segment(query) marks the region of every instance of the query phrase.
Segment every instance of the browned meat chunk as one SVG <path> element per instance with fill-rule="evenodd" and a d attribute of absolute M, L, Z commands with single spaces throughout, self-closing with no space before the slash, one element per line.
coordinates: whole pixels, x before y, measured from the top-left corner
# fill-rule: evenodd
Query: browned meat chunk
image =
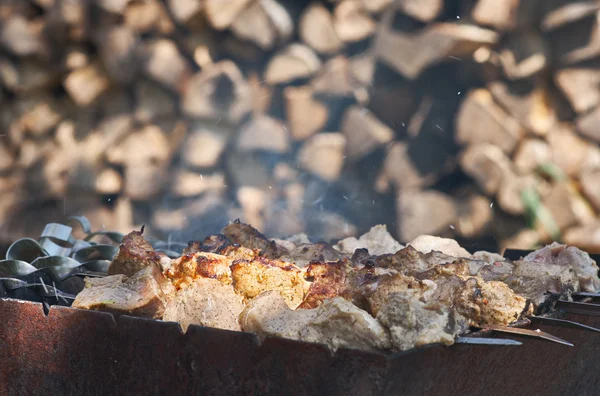
<path fill-rule="evenodd" d="M 374 255 L 391 254 L 395 253 L 399 250 L 405 247 L 396 241 L 387 230 L 386 225 L 376 225 L 370 229 L 370 231 L 360 236 L 359 238 L 351 237 L 346 238 L 340 241 L 333 247 L 343 253 L 351 255 L 354 254 L 357 249 L 367 249 L 370 254 Z"/>
<path fill-rule="evenodd" d="M 340 261 L 335 263 L 314 263 L 309 265 L 306 270 L 306 279 L 311 282 L 307 293 L 302 303 L 299 308 L 309 309 L 318 307 L 325 299 L 333 298 L 342 295 L 346 287 L 346 274 L 351 270 L 344 261 Z"/>
<path fill-rule="evenodd" d="M 555 242 L 524 257 L 523 261 L 536 263 L 544 265 L 551 264 L 556 264 L 563 267 L 572 268 L 575 272 L 579 279 L 580 287 L 582 291 L 593 292 L 600 290 L 600 281 L 598 274 L 599 269 L 595 261 L 585 252 L 575 247 L 559 244 Z"/>
<path fill-rule="evenodd" d="M 139 231 L 134 231 L 126 235 L 123 240 L 116 255 L 109 266 L 108 273 L 110 275 L 123 274 L 130 277 L 142 269 L 152 264 L 160 264 L 162 259 L 166 257 L 163 254 L 156 252 L 149 242 L 144 239 L 143 234 L 143 228 Z"/>
<path fill-rule="evenodd" d="M 252 261 L 242 260 L 236 260 L 231 268 L 234 289 L 246 298 L 251 299 L 266 291 L 274 290 L 280 293 L 290 308 L 295 309 L 302 303 L 306 291 L 309 285 L 304 279 L 304 274 L 302 270 L 291 264 L 275 260 L 271 260 L 264 258 L 260 258 Z"/>
<path fill-rule="evenodd" d="M 262 338 L 269 336 L 276 336 L 305 341 L 322 343 L 328 346 L 333 351 L 341 347 L 356 348 L 364 350 L 371 350 L 390 349 L 389 335 L 384 327 L 368 313 L 342 298 L 338 297 L 326 300 L 318 308 L 312 309 L 291 310 L 281 296 L 275 292 L 265 292 L 250 302 L 240 316 L 240 322 L 243 330 L 258 334 Z"/>
<path fill-rule="evenodd" d="M 429 279 L 422 279 L 397 273 L 388 279 L 382 280 L 372 295 L 368 297 L 371 313 L 390 330 L 393 346 L 402 350 L 431 343 L 453 344 L 455 336 L 467 331 L 469 325 L 482 326 L 489 324 L 506 325 L 516 320 L 523 312 L 526 306 L 526 300 L 512 292 L 506 285 L 500 282 L 486 282 L 474 277 L 462 277 L 455 274 L 465 271 L 466 263 L 462 263 L 463 268 L 456 264 L 453 268 L 448 266 L 428 271 Z"/>
<path fill-rule="evenodd" d="M 227 225 L 223 230 L 223 234 L 232 242 L 247 248 L 259 250 L 264 255 L 270 258 L 275 259 L 288 252 L 283 252 L 277 244 L 272 240 L 270 240 L 264 235 L 250 225 L 242 223 L 238 220 Z"/>
<path fill-rule="evenodd" d="M 312 262 L 334 262 L 342 259 L 344 255 L 326 243 L 322 242 L 311 244 L 303 244 L 290 251 L 288 254 L 281 256 L 280 260 L 292 263 L 301 268 L 306 266 Z"/>
<path fill-rule="evenodd" d="M 405 248 L 400 250 L 394 254 L 387 254 L 376 257 L 373 258 L 374 266 L 393 269 L 400 272 L 407 273 L 418 271 L 425 271 L 432 268 L 437 265 L 441 264 L 450 263 L 456 260 L 456 257 L 451 256 L 438 252 L 434 251 L 427 253 L 420 252 L 410 245 Z"/>
<path fill-rule="evenodd" d="M 164 272 L 167 277 L 177 289 L 185 288 L 201 277 L 215 279 L 225 284 L 231 284 L 232 282 L 230 266 L 233 260 L 225 256 L 211 253 L 197 252 L 198 253 L 188 254 L 171 261 L 169 268 Z"/>
<path fill-rule="evenodd" d="M 122 274 L 109 276 L 105 278 L 85 278 L 85 288 L 77 296 L 72 306 L 78 308 L 96 310 L 120 314 L 130 314 L 135 316 L 158 319 L 162 318 L 166 303 L 167 297 L 160 285 L 165 283 L 162 273 L 156 265 L 150 264 L 130 278 Z"/>
<path fill-rule="evenodd" d="M 516 293 L 528 299 L 537 307 L 541 306 L 549 297 L 548 292 L 559 295 L 565 298 L 569 298 L 573 292 L 579 290 L 579 280 L 573 269 L 568 266 L 553 264 L 542 264 L 535 262 L 520 260 L 515 262 L 505 261 L 498 261 L 493 264 L 482 267 L 478 274 L 486 281 L 500 281 L 504 283 Z"/>
<path fill-rule="evenodd" d="M 422 253 L 428 253 L 433 251 L 442 253 L 454 257 L 460 257 L 467 258 L 471 257 L 470 253 L 460 246 L 454 239 L 444 238 L 428 235 L 421 235 L 416 238 L 407 245 L 411 246 Z"/>
<path fill-rule="evenodd" d="M 202 241 L 191 241 L 188 243 L 188 247 L 183 250 L 183 255 L 199 252 L 204 252 L 221 254 L 221 250 L 231 244 L 225 235 L 220 234 L 209 236 Z"/>
<path fill-rule="evenodd" d="M 373 291 L 381 280 L 392 273 L 388 270 L 367 265 L 358 267 L 351 267 L 347 260 L 343 260 L 335 263 L 331 262 L 325 263 L 312 263 L 307 267 L 305 277 L 310 283 L 309 287 L 304 300 L 298 308 L 315 308 L 321 304 L 324 300 L 338 296 L 345 298 L 361 308 L 366 306 L 366 302 L 365 297 Z"/>
<path fill-rule="evenodd" d="M 192 324 L 230 330 L 241 330 L 237 318 L 244 308 L 242 297 L 236 294 L 231 285 L 227 285 L 215 279 L 201 277 L 196 279 L 185 289 L 178 291 L 175 297 L 168 302 L 165 309 L 163 320 L 179 322 L 184 332 Z"/>

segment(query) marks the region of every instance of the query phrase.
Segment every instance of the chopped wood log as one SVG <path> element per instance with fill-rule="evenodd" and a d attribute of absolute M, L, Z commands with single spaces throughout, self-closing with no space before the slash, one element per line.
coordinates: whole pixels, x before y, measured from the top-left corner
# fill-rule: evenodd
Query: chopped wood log
<path fill-rule="evenodd" d="M 374 115 L 368 109 L 357 106 L 350 106 L 345 112 L 341 122 L 341 130 L 346 139 L 346 154 L 349 160 L 358 160 L 371 153 L 377 148 L 382 146 L 392 141 L 394 137 L 394 131 L 384 124 Z"/>
<path fill-rule="evenodd" d="M 150 33 L 154 32 L 164 34 L 169 34 L 173 32 L 174 26 L 168 15 L 166 10 L 159 0 L 148 0 L 140 2 L 129 2 L 124 12 L 124 24 L 137 33 Z"/>
<path fill-rule="evenodd" d="M 19 121 L 24 130 L 37 137 L 43 137 L 63 119 L 64 107 L 60 108 L 61 103 L 57 101 L 53 101 L 51 97 L 43 96 L 17 101 L 15 107 L 21 107 L 22 116 Z"/>
<path fill-rule="evenodd" d="M 319 53 L 324 54 L 330 54 L 338 52 L 343 47 L 343 43 L 338 36 L 334 28 L 333 21 L 333 16 L 329 10 L 323 5 L 319 3 L 312 3 L 304 10 L 300 18 L 298 27 L 299 31 L 299 35 L 302 41 Z"/>
<path fill-rule="evenodd" d="M 600 169 L 592 169 L 594 170 L 589 170 L 582 173 L 579 180 L 582 193 L 592 205 L 596 211 L 600 212 Z"/>
<path fill-rule="evenodd" d="M 519 121 L 521 125 L 538 136 L 545 136 L 557 121 L 557 116 L 551 102 L 550 93 L 544 87 L 539 85 L 534 81 L 529 81 L 521 80 L 519 81 L 505 83 L 500 81 L 492 82 L 488 87 L 493 97 L 508 113 Z"/>
<path fill-rule="evenodd" d="M 362 5 L 364 9 L 373 14 L 379 13 L 383 11 L 391 4 L 393 0 L 361 0 Z"/>
<path fill-rule="evenodd" d="M 271 108 L 274 91 L 273 87 L 264 83 L 264 81 L 261 81 L 257 73 L 251 73 L 248 78 L 248 83 L 251 93 L 252 99 L 252 113 L 256 115 L 263 115 L 268 113 L 270 108 Z"/>
<path fill-rule="evenodd" d="M 415 188 L 430 185 L 433 181 L 432 175 L 423 175 L 411 159 L 409 152 L 409 145 L 405 142 L 395 142 L 387 147 L 387 152 L 384 160 L 382 172 L 376 182 L 375 189 L 380 192 L 387 192 L 390 184 L 399 190 Z"/>
<path fill-rule="evenodd" d="M 307 46 L 295 43 L 288 46 L 276 54 L 269 62 L 264 75 L 265 79 L 268 84 L 279 84 L 288 83 L 295 80 L 312 76 L 319 70 L 321 63 L 316 54 Z"/>
<path fill-rule="evenodd" d="M 216 166 L 220 159 L 226 146 L 230 132 L 226 129 L 216 126 L 199 124 L 191 127 L 186 140 L 182 147 L 182 151 L 181 155 L 184 162 L 188 166 L 194 168 L 211 168 Z"/>
<path fill-rule="evenodd" d="M 509 35 L 503 47 L 500 51 L 499 56 L 500 63 L 502 64 L 505 75 L 512 80 L 527 78 L 539 73 L 548 66 L 549 58 L 548 49 L 543 37 L 539 33 L 533 32 L 519 32 L 521 33 Z"/>
<path fill-rule="evenodd" d="M 84 48 L 77 47 L 73 47 L 68 49 L 65 57 L 64 65 L 68 70 L 72 70 L 83 67 L 89 63 L 89 57 L 86 53 Z"/>
<path fill-rule="evenodd" d="M 40 62 L 30 59 L 21 59 L 19 63 L 14 63 L 7 58 L 0 56 L 0 84 L 4 86 L 10 91 L 18 93 L 28 93 L 39 90 L 50 88 L 60 84 L 60 75 L 54 70 L 45 65 Z"/>
<path fill-rule="evenodd" d="M 135 85 L 135 103 L 134 118 L 138 121 L 146 123 L 165 117 L 169 117 L 175 114 L 176 110 L 176 104 L 173 97 L 160 86 L 150 81 L 143 79 L 138 79 Z"/>
<path fill-rule="evenodd" d="M 510 116 L 499 106 L 493 101 L 492 96 L 489 91 L 482 89 L 477 89 L 469 93 L 461 105 L 456 118 L 456 139 L 459 144 L 467 145 L 468 144 L 491 143 L 501 148 L 504 152 L 508 153 L 512 152 L 524 134 L 524 130 L 515 119 Z"/>
<path fill-rule="evenodd" d="M 520 174 L 524 175 L 533 173 L 539 166 L 552 162 L 552 152 L 548 144 L 544 140 L 530 138 L 522 141 L 519 145 L 514 155 L 513 161 L 515 168 Z"/>
<path fill-rule="evenodd" d="M 240 152 L 249 151 L 255 151 L 259 150 L 283 154 L 287 152 L 290 148 L 289 135 L 287 129 L 282 122 L 266 115 L 259 115 L 254 117 L 246 124 L 242 128 L 237 140 L 237 147 Z"/>
<path fill-rule="evenodd" d="M 280 183 L 286 183 L 296 181 L 299 175 L 297 168 L 292 168 L 289 164 L 284 162 L 280 162 L 276 164 L 273 170 L 273 175 L 276 181 Z"/>
<path fill-rule="evenodd" d="M 554 73 L 554 78 L 555 82 L 567 99 L 575 111 L 580 114 L 585 113 L 596 107 L 600 104 L 600 70 L 597 69 L 600 65 L 599 61 L 593 64 L 559 69 Z"/>
<path fill-rule="evenodd" d="M 252 108 L 252 100 L 250 87 L 235 63 L 225 60 L 208 66 L 191 78 L 183 89 L 181 102 L 182 110 L 187 116 L 195 118 L 204 118 L 221 119 L 235 123 L 239 122 Z"/>
<path fill-rule="evenodd" d="M 172 16 L 176 21 L 182 24 L 185 24 L 191 20 L 196 18 L 200 14 L 203 9 L 203 0 L 168 0 L 167 3 Z"/>
<path fill-rule="evenodd" d="M 317 94 L 331 96 L 351 96 L 354 90 L 355 82 L 350 69 L 350 64 L 348 58 L 342 55 L 334 57 L 326 62 L 320 69 L 315 77 L 311 80 L 311 85 Z"/>
<path fill-rule="evenodd" d="M 500 241 L 499 248 L 500 246 L 500 251 L 504 251 L 506 249 L 520 249 L 529 250 L 539 248 L 541 240 L 539 233 L 535 230 L 528 228 L 524 228 L 514 233 L 507 235 L 503 238 L 498 238 Z"/>
<path fill-rule="evenodd" d="M 319 131 L 325 126 L 328 118 L 328 108 L 313 97 L 313 89 L 309 86 L 294 87 L 290 86 L 283 89 L 283 94 L 285 101 L 286 117 L 291 130 L 291 134 L 293 139 L 298 141 L 305 140 Z M 306 116 L 310 113 L 310 117 Z"/>
<path fill-rule="evenodd" d="M 126 26 L 115 26 L 107 29 L 99 35 L 99 40 L 98 40 L 100 56 L 108 75 L 117 82 L 125 84 L 132 82 L 135 77 L 138 70 L 138 62 L 136 54 L 136 48 L 139 43 L 133 31 Z"/>
<path fill-rule="evenodd" d="M 162 191 L 167 180 L 167 167 L 170 156 L 170 143 L 162 130 L 156 126 L 150 125 L 131 134 L 120 144 L 114 148 L 113 158 L 119 159 L 124 168 L 124 194 L 132 200 L 147 200 Z"/>
<path fill-rule="evenodd" d="M 218 192 L 222 192 L 225 188 L 225 177 L 222 172 L 218 172 L 211 174 L 205 174 L 182 170 L 181 170 L 174 173 L 171 189 L 171 193 L 177 197 L 197 197 L 209 191 Z"/>
<path fill-rule="evenodd" d="M 478 0 L 472 11 L 473 20 L 479 24 L 492 27 L 496 29 L 505 31 L 512 30 L 517 26 L 519 15 L 519 9 L 522 5 L 520 0 L 503 1 L 487 0 Z"/>
<path fill-rule="evenodd" d="M 182 55 L 174 42 L 167 39 L 158 39 L 145 44 L 143 51 L 143 69 L 148 76 L 168 88 L 177 92 L 179 91 L 184 83 L 189 77 L 191 73 L 190 67 L 186 59 Z"/>
<path fill-rule="evenodd" d="M 42 50 L 43 46 L 40 35 L 41 29 L 33 22 L 26 20 L 22 15 L 13 15 L 6 20 L 1 22 L 0 27 L 0 46 L 2 46 L 12 53 L 17 56 L 30 56 L 38 54 Z"/>
<path fill-rule="evenodd" d="M 267 193 L 263 190 L 259 188 L 250 186 L 243 186 L 237 190 L 236 197 L 240 205 L 244 215 L 244 220 L 258 229 L 264 230 L 265 228 L 264 214 L 265 208 L 269 206 Z"/>
<path fill-rule="evenodd" d="M 526 209 L 522 197 L 524 191 L 532 188 L 536 188 L 538 181 L 536 177 L 532 175 L 518 175 L 506 174 L 502 182 L 499 187 L 496 197 L 497 202 L 504 212 L 515 216 L 524 214 Z"/>
<path fill-rule="evenodd" d="M 600 143 L 600 107 L 597 108 L 586 114 L 582 115 L 576 119 L 576 124 L 578 132 L 585 137 L 597 143 Z"/>
<path fill-rule="evenodd" d="M 326 181 L 332 182 L 338 179 L 344 164 L 344 153 L 346 144 L 346 140 L 343 134 L 339 133 L 323 133 L 312 136 L 304 143 L 298 154 L 298 163 L 301 168 L 306 171 L 314 174 Z"/>
<path fill-rule="evenodd" d="M 264 188 L 274 184 L 265 163 L 259 160 L 254 153 L 239 153 L 232 150 L 225 158 L 225 166 L 228 178 L 231 182 L 227 184 L 232 186 L 229 188 L 233 190 L 242 186 L 254 186 Z"/>
<path fill-rule="evenodd" d="M 496 194 L 507 175 L 509 176 L 513 174 L 511 161 L 500 148 L 492 144 L 483 143 L 469 146 L 460 156 L 460 164 L 463 172 L 472 177 L 487 195 L 492 195 Z"/>
<path fill-rule="evenodd" d="M 264 50 L 270 50 L 278 43 L 286 42 L 290 37 L 293 31 L 293 23 L 286 9 L 274 0 L 258 0 L 242 11 L 237 17 L 230 27 L 234 34 L 240 38 L 246 40 L 251 41 Z"/>
<path fill-rule="evenodd" d="M 98 98 L 97 103 L 94 107 L 98 115 L 105 118 L 121 114 L 131 114 L 133 110 L 133 102 L 129 93 L 117 87 L 112 88 L 114 89 L 110 89 L 104 93 Z"/>
<path fill-rule="evenodd" d="M 597 33 L 600 27 L 595 13 L 592 13 L 579 20 L 575 23 L 572 23 L 562 26 L 547 33 L 548 41 L 554 62 L 561 65 L 570 65 L 595 58 L 600 54 L 600 39 Z"/>
<path fill-rule="evenodd" d="M 5 144 L 0 144 L 0 172 L 4 172 L 8 170 L 13 166 L 13 162 L 15 161 L 14 154 Z M 1 182 L 0 185 L 2 185 Z"/>
<path fill-rule="evenodd" d="M 540 26 L 543 31 L 550 31 L 585 18 L 599 11 L 600 5 L 595 2 L 585 1 L 579 1 L 577 2 L 561 2 L 565 4 L 556 8 L 554 2 L 549 2 L 548 7 L 552 9 L 543 16 Z"/>
<path fill-rule="evenodd" d="M 493 219 L 493 211 L 491 207 L 490 199 L 480 193 L 473 188 L 462 191 L 458 194 L 459 199 L 456 200 L 457 210 L 457 217 L 455 229 L 456 233 L 465 238 L 476 238 L 483 235 Z"/>
<path fill-rule="evenodd" d="M 100 7 L 109 12 L 111 12 L 117 14 L 123 14 L 127 5 L 128 2 L 129 4 L 129 0 L 98 0 L 97 2 Z"/>
<path fill-rule="evenodd" d="M 571 246 L 575 246 L 590 254 L 600 254 L 600 226 L 597 222 L 581 226 L 576 226 L 568 229 L 563 236 L 563 242 Z"/>
<path fill-rule="evenodd" d="M 455 222 L 457 214 L 457 209 L 454 201 L 450 196 L 434 190 L 420 191 L 400 190 L 397 196 L 397 231 L 400 242 L 412 240 L 418 236 L 426 234 L 431 235 L 435 235 L 446 229 Z"/>
<path fill-rule="evenodd" d="M 70 96 L 77 105 L 83 107 L 90 105 L 104 92 L 109 88 L 109 80 L 100 68 L 95 65 L 91 64 L 82 68 L 71 71 L 64 81 L 64 87 Z"/>
<path fill-rule="evenodd" d="M 567 125 L 561 125 L 551 131 L 546 137 L 552 154 L 553 161 L 567 176 L 577 176 L 591 159 L 596 156 L 594 152 L 594 146 L 580 137 Z"/>
<path fill-rule="evenodd" d="M 204 7 L 207 19 L 214 28 L 218 30 L 223 30 L 230 26 L 238 16 L 251 2 L 251 0 L 204 0 Z"/>
<path fill-rule="evenodd" d="M 162 231 L 171 230 L 184 230 L 188 228 L 190 224 L 189 216 L 185 209 L 171 209 L 173 208 L 163 209 L 159 208 L 153 212 L 151 221 L 154 229 Z"/>
<path fill-rule="evenodd" d="M 112 195 L 117 194 L 122 190 L 123 182 L 120 174 L 115 170 L 111 168 L 105 168 L 99 172 L 96 178 L 94 187 L 96 192 L 100 194 L 108 195 Z"/>
<path fill-rule="evenodd" d="M 471 25 L 462 25 L 447 23 L 437 23 L 415 33 L 394 32 L 390 26 L 392 15 L 388 13 L 383 20 L 383 26 L 377 37 L 374 50 L 376 57 L 409 79 L 415 79 L 428 67 L 447 60 L 452 57 L 460 58 L 471 55 L 477 49 L 482 46 L 495 44 L 498 40 L 498 33 Z"/>
<path fill-rule="evenodd" d="M 376 23 L 363 8 L 360 0 L 343 0 L 334 8 L 334 29 L 338 37 L 345 43 L 351 43 L 361 41 L 373 35 L 376 29 Z"/>
<path fill-rule="evenodd" d="M 399 0 L 394 3 L 395 8 L 407 15 L 423 22 L 430 22 L 439 17 L 443 10 L 444 2 L 443 0 Z"/>
<path fill-rule="evenodd" d="M 351 236 L 356 236 L 357 230 L 356 226 L 351 223 L 342 216 L 336 213 L 328 211 L 319 211 L 313 215 L 309 215 L 306 220 L 306 232 L 312 237 L 317 240 L 328 242 L 338 241 Z"/>
<path fill-rule="evenodd" d="M 106 158 L 110 164 L 122 164 L 123 160 L 121 150 L 110 150 L 108 149 L 118 144 L 132 132 L 133 126 L 133 120 L 131 116 L 127 115 L 114 115 L 104 119 L 97 127 L 95 131 L 89 134 L 82 143 L 80 148 L 82 157 L 91 163 L 98 161 L 102 155 L 106 154 Z"/>
<path fill-rule="evenodd" d="M 562 230 L 577 225 L 589 224 L 594 221 L 594 215 L 588 203 L 580 196 L 575 188 L 568 182 L 555 182 L 551 187 L 549 193 L 542 198 L 543 203 L 548 209 L 557 225 Z"/>

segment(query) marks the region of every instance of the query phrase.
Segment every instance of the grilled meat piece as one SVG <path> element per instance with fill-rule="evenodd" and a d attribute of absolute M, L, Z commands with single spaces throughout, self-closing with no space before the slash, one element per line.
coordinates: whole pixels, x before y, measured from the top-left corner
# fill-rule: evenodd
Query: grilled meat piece
<path fill-rule="evenodd" d="M 143 236 L 144 227 L 139 231 L 134 231 L 128 234 L 124 237 L 117 253 L 110 264 L 108 271 L 108 275 L 124 274 L 128 277 L 132 276 L 142 269 L 152 264 L 164 265 L 170 259 L 165 255 L 155 251 L 151 245 Z"/>
<path fill-rule="evenodd" d="M 473 252 L 472 259 L 479 260 L 485 263 L 486 264 L 492 264 L 499 261 L 505 261 L 506 259 L 502 255 L 495 253 L 484 251 L 478 251 L 474 253 Z"/>
<path fill-rule="evenodd" d="M 318 307 L 324 300 L 336 297 L 342 295 L 347 287 L 346 282 L 346 275 L 351 270 L 346 262 L 340 261 L 335 263 L 314 263 L 309 265 L 306 270 L 305 278 L 311 282 L 305 297 L 303 301 L 298 308 L 309 309 Z"/>
<path fill-rule="evenodd" d="M 227 285 L 213 278 L 199 277 L 192 282 L 187 288 L 178 291 L 176 295 L 167 303 L 162 320 L 168 321 L 179 322 L 183 331 L 187 331 L 188 326 L 192 324 L 230 330 L 241 330 L 237 318 L 244 308 L 242 297 L 235 293 L 231 285 Z"/>
<path fill-rule="evenodd" d="M 595 261 L 590 258 L 589 254 L 575 247 L 559 244 L 555 242 L 554 243 L 536 251 L 531 253 L 522 259 L 524 261 L 542 264 L 555 264 L 573 269 L 579 278 L 580 287 L 581 291 L 594 292 L 600 290 L 600 280 L 598 276 L 599 269 Z"/>
<path fill-rule="evenodd" d="M 416 238 L 407 245 L 411 246 L 422 253 L 427 253 L 435 251 L 454 257 L 463 257 L 467 258 L 471 257 L 471 254 L 459 245 L 454 239 L 444 238 L 428 235 L 421 235 Z"/>
<path fill-rule="evenodd" d="M 394 346 L 402 350 L 429 343 L 438 342 L 447 345 L 453 343 L 454 337 L 466 331 L 469 325 L 482 327 L 488 324 L 506 325 L 516 320 L 523 312 L 526 306 L 526 300 L 512 292 L 506 285 L 500 282 L 486 282 L 481 279 L 469 276 L 469 266 L 467 260 L 459 260 L 457 263 L 442 265 L 428 271 L 410 276 L 399 273 L 381 281 L 372 295 L 367 298 L 370 306 L 370 312 L 390 330 Z"/>
<path fill-rule="evenodd" d="M 556 264 L 542 264 L 535 262 L 520 260 L 515 262 L 505 261 L 497 261 L 493 264 L 482 267 L 478 274 L 486 281 L 501 281 L 510 287 L 513 291 L 529 300 L 537 307 L 543 304 L 549 296 L 548 292 L 559 295 L 568 299 L 573 292 L 580 289 L 579 280 L 573 269 L 569 267 Z"/>
<path fill-rule="evenodd" d="M 269 336 L 276 336 L 299 340 L 326 344 L 333 351 L 341 347 L 345 347 L 366 350 L 374 350 L 389 349 L 391 345 L 388 332 L 381 324 L 365 311 L 360 309 L 343 298 L 338 297 L 326 300 L 318 308 L 310 309 L 291 310 L 283 299 L 278 293 L 271 291 L 260 295 L 250 302 L 240 316 L 240 323 L 243 330 L 255 333 L 262 338 Z"/>
<path fill-rule="evenodd" d="M 233 262 L 233 260 L 225 256 L 212 253 L 199 252 L 185 255 L 171 261 L 170 266 L 163 272 L 177 289 L 185 288 L 194 282 L 194 280 L 202 277 L 215 279 L 225 284 L 231 284 L 232 280 L 230 267 Z"/>
<path fill-rule="evenodd" d="M 358 239 L 354 237 L 349 237 L 339 241 L 334 247 L 334 248 L 343 253 L 353 255 L 357 249 L 367 249 L 371 255 L 394 254 L 399 250 L 405 247 L 396 241 L 387 230 L 386 225 L 376 225 L 370 229 L 367 233 L 361 235 Z"/>
<path fill-rule="evenodd" d="M 231 244 L 231 243 L 224 234 L 218 234 L 214 235 L 210 235 L 202 241 L 192 241 L 188 242 L 188 247 L 183 250 L 183 255 L 199 252 L 216 253 L 221 254 L 222 250 Z"/>
<path fill-rule="evenodd" d="M 230 266 L 235 291 L 242 295 L 247 299 L 251 299 L 266 291 L 275 290 L 279 292 L 291 309 L 295 309 L 301 304 L 310 284 L 304 278 L 304 272 L 299 268 L 292 264 L 276 260 L 272 260 L 262 257 L 251 261 L 247 260 L 237 260 Z"/>
<path fill-rule="evenodd" d="M 278 258 L 283 254 L 287 253 L 280 248 L 273 240 L 270 240 L 264 235 L 248 224 L 242 223 L 238 219 L 232 223 L 228 224 L 222 231 L 229 240 L 236 244 L 255 250 L 259 250 L 264 256 L 274 259 Z"/>
<path fill-rule="evenodd" d="M 231 243 L 224 234 L 218 234 L 216 235 L 212 235 L 206 238 L 202 242 L 196 241 L 190 241 L 187 248 L 183 250 L 183 255 L 200 252 L 213 253 L 226 256 L 232 259 L 242 259 L 251 260 L 259 256 L 259 251 Z"/>
<path fill-rule="evenodd" d="M 85 287 L 77 296 L 72 305 L 73 307 L 86 309 L 103 311 L 118 314 L 128 314 L 141 317 L 160 319 L 163 314 L 168 297 L 171 292 L 166 281 L 157 265 L 150 264 L 139 271 L 130 278 L 123 274 L 114 275 L 103 278 L 85 278 Z"/>
<path fill-rule="evenodd" d="M 343 254 L 336 250 L 328 244 L 324 242 L 320 242 L 312 244 L 303 244 L 298 246 L 286 254 L 280 257 L 280 260 L 292 263 L 301 268 L 305 267 L 312 262 L 335 262 L 344 258 Z"/>
<path fill-rule="evenodd" d="M 392 269 L 404 273 L 408 273 L 428 270 L 440 264 L 450 263 L 456 260 L 456 257 L 450 256 L 439 252 L 433 251 L 426 253 L 420 252 L 410 245 L 405 248 L 400 250 L 394 254 L 388 254 L 373 257 L 371 260 L 376 267 Z"/>

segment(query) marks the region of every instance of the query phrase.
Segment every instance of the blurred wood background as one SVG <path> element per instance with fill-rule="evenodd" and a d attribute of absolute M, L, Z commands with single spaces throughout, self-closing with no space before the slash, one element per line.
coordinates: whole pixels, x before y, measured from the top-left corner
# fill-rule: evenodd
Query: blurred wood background
<path fill-rule="evenodd" d="M 598 1 L 536 0 L 340 0 L 336 1 L 252 0 L 0 0 L 0 238 L 4 245 L 21 236 L 37 236 L 45 223 L 76 214 L 87 215 L 96 227 L 126 231 L 145 223 L 155 236 L 186 240 L 217 231 L 228 221 L 239 217 L 274 237 L 304 232 L 316 239 L 331 240 L 366 231 L 373 224 L 384 223 L 403 242 L 425 233 L 456 237 L 468 248 L 529 247 L 555 239 L 600 252 L 600 42 Z"/>

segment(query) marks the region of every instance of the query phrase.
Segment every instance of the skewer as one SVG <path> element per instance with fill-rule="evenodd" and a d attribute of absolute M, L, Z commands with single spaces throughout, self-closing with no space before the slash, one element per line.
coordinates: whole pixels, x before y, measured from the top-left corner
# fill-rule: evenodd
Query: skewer
<path fill-rule="evenodd" d="M 533 330 L 501 326 L 491 325 L 486 327 L 487 330 L 512 334 L 524 335 L 527 336 L 543 339 L 561 344 L 568 346 L 574 346 L 573 344 L 567 341 L 540 330 Z"/>
<path fill-rule="evenodd" d="M 586 315 L 593 316 L 600 316 L 600 304 L 595 304 L 579 302 L 573 302 L 560 300 L 555 303 L 555 309 L 566 313 L 570 313 Z"/>
<path fill-rule="evenodd" d="M 512 346 L 517 346 L 522 345 L 522 342 L 510 339 L 496 338 L 474 337 L 457 337 L 454 343 L 460 344 L 483 345 L 489 345 Z"/>
<path fill-rule="evenodd" d="M 575 292 L 571 295 L 574 297 L 583 297 L 596 298 L 600 298 L 600 293 L 588 292 Z"/>
<path fill-rule="evenodd" d="M 600 332 L 600 329 L 580 323 L 572 321 L 561 319 L 548 317 L 538 316 L 530 316 L 529 319 L 531 323 L 545 325 L 557 326 L 561 327 L 578 329 L 596 332 Z"/>

